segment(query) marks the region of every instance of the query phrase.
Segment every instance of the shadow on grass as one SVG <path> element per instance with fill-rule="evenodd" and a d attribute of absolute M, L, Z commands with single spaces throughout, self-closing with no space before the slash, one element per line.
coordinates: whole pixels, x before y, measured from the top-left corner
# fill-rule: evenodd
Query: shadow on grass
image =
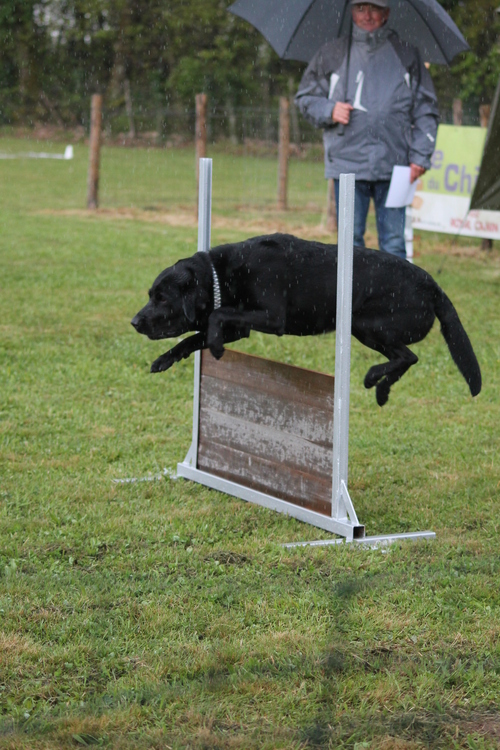
<path fill-rule="evenodd" d="M 500 713 L 470 714 L 454 712 L 444 713 L 403 713 L 386 716 L 370 716 L 360 719 L 350 716 L 335 725 L 327 722 L 318 722 L 302 729 L 301 737 L 302 747 L 333 749 L 342 748 L 365 748 L 391 750 L 420 747 L 435 750 L 463 749 L 472 750 L 493 750 L 500 747 Z"/>
<path fill-rule="evenodd" d="M 11 721 L 0 724 L 0 746 L 7 748 L 69 748 L 83 746 L 99 746 L 123 750 L 149 748 L 170 748 L 174 750 L 273 750 L 303 750 L 310 748 L 329 750 L 353 749 L 390 750 L 407 750 L 419 748 L 434 750 L 496 750 L 500 745 L 500 713 L 469 714 L 456 712 L 430 713 L 409 713 L 366 716 L 345 715 L 339 722 L 315 721 L 298 732 L 283 726 L 246 727 L 238 723 L 230 723 L 211 719 L 207 716 L 200 717 L 191 727 L 183 726 L 168 731 L 160 728 L 146 732 L 127 730 L 117 727 L 116 732 L 108 721 L 104 729 L 97 714 L 86 717 L 67 717 L 57 721 L 38 721 L 30 727 L 15 726 Z M 143 695 L 138 704 L 145 707 L 151 697 Z"/>

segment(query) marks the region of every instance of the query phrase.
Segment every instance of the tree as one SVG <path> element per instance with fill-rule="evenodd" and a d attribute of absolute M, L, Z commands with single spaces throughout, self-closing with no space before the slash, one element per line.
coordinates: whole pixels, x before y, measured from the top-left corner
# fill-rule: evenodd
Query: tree
<path fill-rule="evenodd" d="M 167 107 L 192 115 L 195 94 L 203 90 L 208 94 L 211 109 L 225 110 L 234 133 L 235 110 L 242 107 L 265 108 L 297 86 L 304 65 L 279 59 L 260 34 L 247 23 L 226 12 L 232 0 L 2 0 L 0 6 L 0 120 L 27 122 L 43 119 L 69 124 L 87 121 L 90 93 L 104 93 L 107 113 L 115 112 L 120 118 L 120 129 L 149 128 Z M 497 39 L 499 26 L 496 5 L 500 0 L 442 0 L 442 5 L 451 15 L 468 40 L 472 51 L 459 57 L 450 69 L 432 65 L 431 70 L 443 109 L 451 106 L 451 100 L 458 96 L 476 103 L 490 101 L 500 73 L 500 58 Z"/>
<path fill-rule="evenodd" d="M 431 71 L 442 107 L 449 108 L 453 98 L 457 97 L 466 101 L 471 99 L 477 110 L 477 104 L 491 102 L 500 74 L 500 62 L 499 35 L 500 27 L 497 0 L 476 0 L 472 3 L 459 0 L 442 0 L 441 4 L 450 15 L 464 35 L 471 48 L 470 52 L 464 53 L 457 57 L 449 69 L 438 66 L 432 66 Z"/>
<path fill-rule="evenodd" d="M 35 0 L 4 0 L 0 6 L 0 93 L 5 95 L 11 107 L 0 104 L 0 110 L 4 118 L 11 110 L 13 96 L 17 96 L 17 106 L 24 117 L 36 106 L 40 88 L 39 76 L 40 64 L 46 42 L 45 37 L 34 22 Z"/>

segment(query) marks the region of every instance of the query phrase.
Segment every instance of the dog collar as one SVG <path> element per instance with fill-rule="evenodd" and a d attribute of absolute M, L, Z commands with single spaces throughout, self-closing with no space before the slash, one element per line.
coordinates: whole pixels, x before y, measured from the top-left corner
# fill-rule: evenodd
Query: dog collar
<path fill-rule="evenodd" d="M 221 297 L 220 286 L 218 276 L 213 263 L 209 255 L 210 264 L 212 269 L 213 283 L 214 308 L 214 310 L 221 308 Z"/>

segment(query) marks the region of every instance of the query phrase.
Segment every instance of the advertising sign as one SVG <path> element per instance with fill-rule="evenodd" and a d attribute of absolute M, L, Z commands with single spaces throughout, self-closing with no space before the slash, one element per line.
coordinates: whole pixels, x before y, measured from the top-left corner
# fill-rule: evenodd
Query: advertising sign
<path fill-rule="evenodd" d="M 449 233 L 457 235 L 496 239 L 500 239 L 500 212 L 486 211 L 481 210 L 468 212 L 470 200 L 479 171 L 486 134 L 486 128 L 440 125 L 438 129 L 436 148 L 432 160 L 432 167 L 419 181 L 416 195 L 412 204 L 412 219 L 413 229 Z"/>

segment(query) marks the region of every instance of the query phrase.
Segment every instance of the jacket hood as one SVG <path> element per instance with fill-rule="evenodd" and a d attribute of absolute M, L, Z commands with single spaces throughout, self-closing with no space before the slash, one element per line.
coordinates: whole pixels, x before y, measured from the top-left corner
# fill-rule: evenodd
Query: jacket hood
<path fill-rule="evenodd" d="M 372 32 L 368 32 L 353 24 L 352 29 L 352 37 L 354 42 L 367 45 L 368 49 L 375 49 L 382 45 L 388 38 L 391 33 L 394 33 L 385 25 Z"/>

